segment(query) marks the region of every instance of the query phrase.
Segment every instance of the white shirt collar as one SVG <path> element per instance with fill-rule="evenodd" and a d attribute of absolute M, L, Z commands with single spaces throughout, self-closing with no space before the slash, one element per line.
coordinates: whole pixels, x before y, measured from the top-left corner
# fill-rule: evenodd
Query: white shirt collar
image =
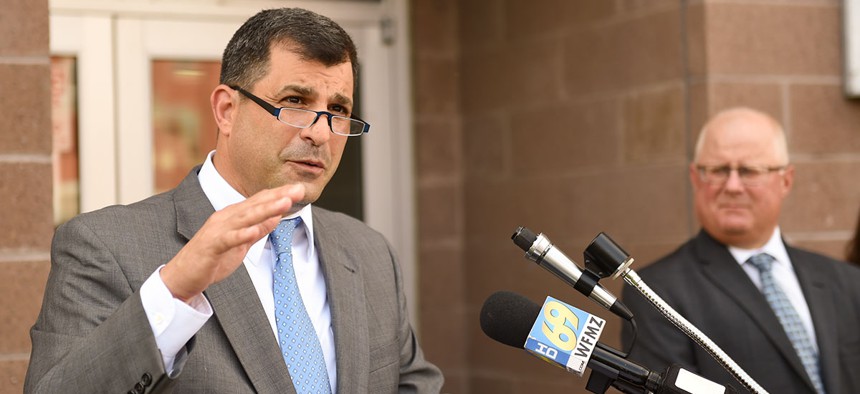
<path fill-rule="evenodd" d="M 754 255 L 761 253 L 766 253 L 774 257 L 776 264 L 784 265 L 788 267 L 792 267 L 789 259 L 785 245 L 782 241 L 780 228 L 777 226 L 768 242 L 760 248 L 754 249 L 745 249 L 732 246 L 728 246 L 729 251 L 739 264 L 743 265 L 748 259 Z"/>
<path fill-rule="evenodd" d="M 198 174 L 198 178 L 202 189 L 216 211 L 218 211 L 230 205 L 244 201 L 247 198 L 234 189 L 217 171 L 212 160 L 215 154 L 214 150 L 209 153 Z M 311 204 L 308 204 L 297 213 L 286 217 L 285 219 L 301 217 L 305 229 L 308 242 L 308 255 L 315 253 L 312 210 L 311 209 Z M 245 259 L 256 265 L 259 263 L 268 239 L 268 234 L 254 243 L 250 248 Z"/>

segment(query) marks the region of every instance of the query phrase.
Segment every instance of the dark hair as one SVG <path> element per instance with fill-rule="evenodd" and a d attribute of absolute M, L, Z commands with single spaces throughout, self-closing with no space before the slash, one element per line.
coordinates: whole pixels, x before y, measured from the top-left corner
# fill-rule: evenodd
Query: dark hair
<path fill-rule="evenodd" d="M 249 89 L 269 71 L 270 50 L 273 45 L 281 45 L 298 54 L 303 60 L 319 62 L 326 66 L 334 66 L 350 61 L 352 66 L 354 83 L 357 83 L 358 62 L 356 48 L 349 35 L 336 23 L 327 17 L 299 8 L 281 8 L 261 11 L 246 21 L 234 34 L 224 51 L 222 58 L 220 84 L 243 87 Z"/>
<path fill-rule="evenodd" d="M 847 252 L 846 260 L 854 264 L 860 265 L 860 215 L 858 215 L 857 226 L 853 239 L 849 242 Z"/>

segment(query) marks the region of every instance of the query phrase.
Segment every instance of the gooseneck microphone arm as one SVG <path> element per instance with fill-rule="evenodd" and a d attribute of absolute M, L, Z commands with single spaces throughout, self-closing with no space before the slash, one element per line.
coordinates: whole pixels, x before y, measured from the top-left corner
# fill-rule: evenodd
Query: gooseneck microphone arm
<path fill-rule="evenodd" d="M 668 320 L 707 352 L 740 383 L 748 390 L 754 393 L 765 394 L 768 393 L 717 345 L 709 338 L 670 306 L 660 297 L 629 267 L 632 260 L 627 253 L 604 233 L 600 233 L 586 249 L 586 254 L 592 257 L 590 263 L 595 270 L 605 273 L 603 277 L 611 275 L 613 279 L 622 276 L 625 282 L 636 289 Z"/>
<path fill-rule="evenodd" d="M 584 295 L 588 297 L 613 313 L 629 321 L 634 317 L 631 311 L 616 297 L 598 283 L 600 276 L 588 270 L 580 269 L 575 262 L 554 246 L 544 234 L 537 234 L 525 227 L 518 227 L 512 235 L 513 242 L 526 252 L 526 258 L 533 261 L 565 282 Z"/>
<path fill-rule="evenodd" d="M 626 283 L 634 287 L 665 317 L 674 325 L 711 355 L 720 365 L 734 376 L 745 388 L 754 393 L 767 394 L 768 392 L 763 388 L 718 346 L 709 338 L 670 306 L 661 298 L 631 269 L 627 268 L 621 275 Z"/>

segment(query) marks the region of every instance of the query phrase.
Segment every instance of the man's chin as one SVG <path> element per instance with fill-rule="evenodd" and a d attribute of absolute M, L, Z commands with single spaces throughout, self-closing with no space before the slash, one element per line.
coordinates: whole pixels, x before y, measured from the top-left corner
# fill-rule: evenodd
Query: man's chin
<path fill-rule="evenodd" d="M 725 222 L 721 224 L 721 231 L 728 235 L 736 236 L 745 234 L 749 232 L 752 228 L 751 224 L 747 222 L 737 222 L 734 221 L 730 222 Z"/>
<path fill-rule="evenodd" d="M 751 218 L 746 215 L 723 215 L 715 222 L 719 228 L 719 231 L 727 235 L 735 236 L 742 235 L 749 232 L 753 227 Z"/>
<path fill-rule="evenodd" d="M 306 183 L 302 183 L 305 187 L 305 193 L 303 199 L 294 204 L 304 206 L 314 203 L 320 197 L 322 190 L 314 185 Z"/>
<path fill-rule="evenodd" d="M 710 235 L 723 244 L 736 246 L 745 247 L 751 234 L 751 228 L 737 225 L 731 225 L 724 223 L 720 223 L 705 229 Z"/>
<path fill-rule="evenodd" d="M 722 242 L 731 245 L 742 247 L 746 247 L 752 232 L 751 227 L 747 225 L 733 224 L 723 224 L 719 229 L 720 234 L 719 239 Z"/>

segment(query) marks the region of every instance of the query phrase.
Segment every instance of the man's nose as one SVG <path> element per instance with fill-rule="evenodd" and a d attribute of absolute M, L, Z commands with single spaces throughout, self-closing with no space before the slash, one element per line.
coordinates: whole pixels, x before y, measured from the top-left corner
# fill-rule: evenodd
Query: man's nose
<path fill-rule="evenodd" d="M 730 169 L 728 177 L 726 181 L 725 188 L 731 190 L 739 190 L 743 189 L 744 185 L 741 178 L 738 169 Z"/>
<path fill-rule="evenodd" d="M 319 114 L 317 117 L 315 122 L 308 127 L 302 130 L 301 136 L 312 141 L 315 146 L 323 145 L 328 141 L 332 133 L 329 123 L 329 119 L 327 114 Z"/>

